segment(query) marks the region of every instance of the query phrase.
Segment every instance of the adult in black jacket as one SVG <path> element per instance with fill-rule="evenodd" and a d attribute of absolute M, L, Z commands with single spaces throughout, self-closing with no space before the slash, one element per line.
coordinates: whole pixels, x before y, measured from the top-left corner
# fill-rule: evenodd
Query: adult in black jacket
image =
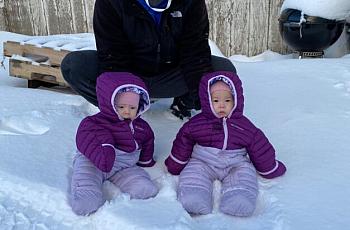
<path fill-rule="evenodd" d="M 191 116 L 190 109 L 200 109 L 198 94 L 198 87 L 200 79 L 204 73 L 216 70 L 236 70 L 230 61 L 224 58 L 211 56 L 208 40 L 209 24 L 205 0 L 96 0 L 94 9 L 93 26 L 97 51 L 78 51 L 69 53 L 61 63 L 62 74 L 71 87 L 93 104 L 97 105 L 95 86 L 97 77 L 104 72 L 130 72 L 142 78 L 148 87 L 151 98 L 166 98 L 175 97 L 171 107 L 173 114 L 181 118 Z"/>

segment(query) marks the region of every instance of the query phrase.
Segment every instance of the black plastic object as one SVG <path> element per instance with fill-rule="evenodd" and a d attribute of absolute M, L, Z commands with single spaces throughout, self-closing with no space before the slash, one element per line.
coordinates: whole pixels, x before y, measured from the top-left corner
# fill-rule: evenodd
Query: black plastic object
<path fill-rule="evenodd" d="M 279 20 L 279 30 L 282 37 L 285 42 L 293 49 L 300 52 L 308 52 L 312 51 L 315 52 L 324 50 L 330 46 L 337 41 L 342 32 L 344 28 L 345 20 L 331 20 L 320 17 L 306 15 L 305 13 L 303 16 L 304 18 L 301 22 L 301 11 L 294 9 L 285 9 L 281 14 Z"/>

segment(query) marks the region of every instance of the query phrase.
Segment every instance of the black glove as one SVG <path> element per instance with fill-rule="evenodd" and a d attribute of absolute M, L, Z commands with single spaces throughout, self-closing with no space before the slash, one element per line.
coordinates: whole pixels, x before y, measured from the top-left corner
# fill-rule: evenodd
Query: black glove
<path fill-rule="evenodd" d="M 176 97 L 170 107 L 170 109 L 173 115 L 174 115 L 182 120 L 185 118 L 190 118 L 191 116 L 191 109 L 187 107 L 181 99 L 180 97 Z"/>
<path fill-rule="evenodd" d="M 194 109 L 199 110 L 200 108 L 200 102 L 197 93 L 188 93 L 179 97 L 174 98 L 174 100 L 170 108 L 173 114 L 183 120 L 185 118 L 190 118 L 191 116 L 191 109 Z"/>

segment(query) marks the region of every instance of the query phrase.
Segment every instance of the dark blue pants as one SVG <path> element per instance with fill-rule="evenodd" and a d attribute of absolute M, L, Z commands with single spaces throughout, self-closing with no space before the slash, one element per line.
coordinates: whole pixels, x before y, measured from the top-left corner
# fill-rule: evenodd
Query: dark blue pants
<path fill-rule="evenodd" d="M 93 50 L 88 50 L 84 51 L 78 51 L 72 52 L 66 55 L 61 64 L 61 70 L 64 78 L 75 91 L 91 103 L 97 106 L 98 105 L 95 90 L 97 77 L 99 76 L 97 51 Z M 142 78 L 148 89 L 151 98 L 165 98 L 178 97 L 188 93 L 188 89 L 182 74 L 180 68 L 175 68 L 172 70 L 155 76 L 151 78 Z M 232 62 L 225 58 L 214 56 L 212 56 L 212 64 L 214 72 L 222 70 L 237 72 Z"/>

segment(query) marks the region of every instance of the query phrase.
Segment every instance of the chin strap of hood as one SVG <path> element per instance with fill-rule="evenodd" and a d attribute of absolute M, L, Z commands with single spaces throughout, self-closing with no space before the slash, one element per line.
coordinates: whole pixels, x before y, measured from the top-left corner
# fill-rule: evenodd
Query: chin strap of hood
<path fill-rule="evenodd" d="M 149 4 L 149 0 L 145 0 L 146 3 L 153 11 L 158 12 L 162 12 L 169 8 L 171 4 L 172 0 L 167 0 L 167 4 L 165 8 L 156 8 L 152 7 L 150 3 Z"/>

